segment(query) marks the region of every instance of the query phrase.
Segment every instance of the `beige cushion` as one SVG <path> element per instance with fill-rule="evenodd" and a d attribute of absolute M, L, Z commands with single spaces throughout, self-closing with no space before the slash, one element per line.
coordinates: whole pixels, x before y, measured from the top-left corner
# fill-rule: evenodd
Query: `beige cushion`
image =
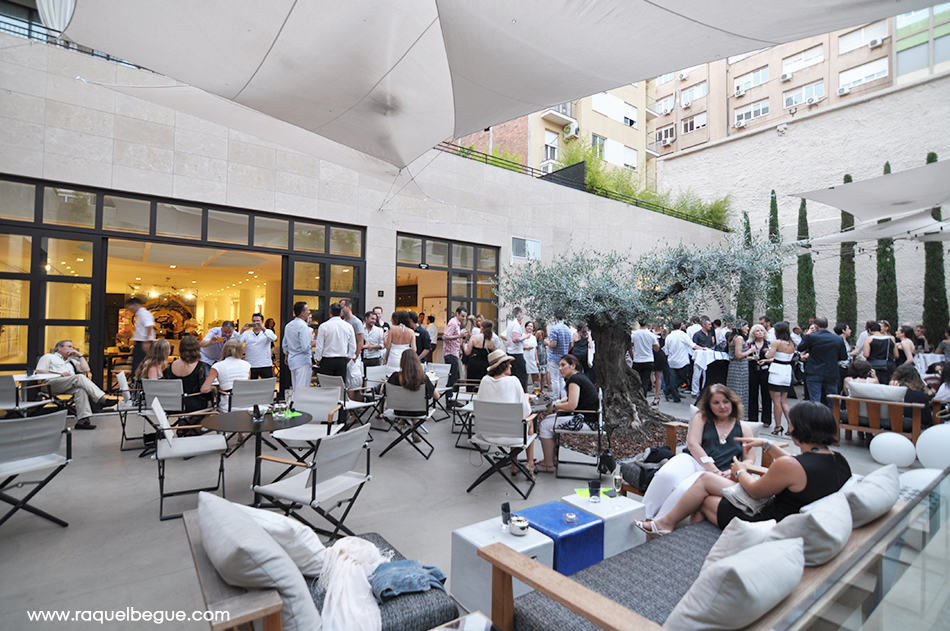
<path fill-rule="evenodd" d="M 793 538 L 802 538 L 804 542 L 804 550 L 805 564 L 809 566 L 818 566 L 830 561 L 843 549 L 849 539 L 852 530 L 851 511 L 847 500 L 842 492 L 837 492 L 803 507 L 800 513 L 787 516 L 776 525 L 766 537 L 766 541 L 772 541 Z"/>
<path fill-rule="evenodd" d="M 858 398 L 874 400 L 897 402 L 903 402 L 907 388 L 904 386 L 894 386 L 886 384 L 877 384 L 857 382 L 849 382 L 849 395 Z"/>
<path fill-rule="evenodd" d="M 232 504 L 247 514 L 273 538 L 287 553 L 304 576 L 319 576 L 323 570 L 326 549 L 314 531 L 295 519 L 276 513 L 238 504 Z"/>
<path fill-rule="evenodd" d="M 699 576 L 668 617 L 663 626 L 672 631 L 693 631 L 719 629 L 737 629 L 747 626 L 764 615 L 785 598 L 796 588 L 803 575 L 804 565 L 803 543 L 801 537 L 762 543 L 722 559 L 703 569 Z"/>
<path fill-rule="evenodd" d="M 284 604 L 281 615 L 283 629 L 290 631 L 316 631 L 322 627 L 322 622 L 303 576 L 285 550 L 249 516 L 229 501 L 203 491 L 199 495 L 198 518 L 203 543 L 209 558 L 219 574 L 229 584 L 248 588 L 277 589 Z"/>
<path fill-rule="evenodd" d="M 843 490 L 851 510 L 853 529 L 871 522 L 889 511 L 895 504 L 898 498 L 900 490 L 899 473 L 896 465 L 892 464 L 880 468 Z"/>
<path fill-rule="evenodd" d="M 732 519 L 709 552 L 703 566 L 703 570 L 714 563 L 722 559 L 764 542 L 769 532 L 776 524 L 776 520 L 770 520 L 758 522 L 748 522 L 741 519 Z"/>

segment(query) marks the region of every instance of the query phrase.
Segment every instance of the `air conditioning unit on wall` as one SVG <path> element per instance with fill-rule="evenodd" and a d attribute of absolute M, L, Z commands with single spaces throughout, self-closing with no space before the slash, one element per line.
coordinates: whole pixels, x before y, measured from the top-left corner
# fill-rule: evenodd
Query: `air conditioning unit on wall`
<path fill-rule="evenodd" d="M 687 109 L 691 107 L 691 101 L 685 100 L 687 101 L 683 101 L 682 106 L 685 109 Z"/>
<path fill-rule="evenodd" d="M 563 126 L 563 130 L 565 139 L 578 137 L 579 132 L 579 128 L 577 122 L 571 122 Z"/>
<path fill-rule="evenodd" d="M 669 147 L 672 145 L 673 139 L 671 138 L 665 138 L 662 142 L 662 146 L 665 147 Z"/>
<path fill-rule="evenodd" d="M 837 90 L 837 94 L 838 96 L 842 96 L 846 95 L 850 93 L 850 88 L 848 87 L 842 87 Z"/>
<path fill-rule="evenodd" d="M 781 80 L 782 82 L 786 82 L 791 81 L 793 77 L 793 73 L 785 73 L 781 75 Z"/>
<path fill-rule="evenodd" d="M 685 81 L 688 77 L 688 73 L 680 73 L 678 77 L 679 80 L 681 81 Z"/>
<path fill-rule="evenodd" d="M 735 128 L 742 128 L 746 126 L 746 121 L 744 120 L 737 120 L 735 124 Z"/>
<path fill-rule="evenodd" d="M 806 101 L 807 106 L 815 105 L 818 101 L 818 99 L 814 97 L 809 97 Z"/>
<path fill-rule="evenodd" d="M 881 38 L 876 38 L 871 40 L 868 44 L 868 48 L 870 49 L 874 49 L 879 47 L 883 45 L 883 39 Z"/>

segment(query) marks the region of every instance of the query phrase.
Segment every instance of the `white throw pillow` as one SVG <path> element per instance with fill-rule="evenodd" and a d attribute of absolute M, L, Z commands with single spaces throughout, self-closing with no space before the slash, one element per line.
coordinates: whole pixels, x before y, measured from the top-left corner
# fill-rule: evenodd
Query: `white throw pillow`
<path fill-rule="evenodd" d="M 250 517 L 229 501 L 203 491 L 199 495 L 198 518 L 202 541 L 209 558 L 217 571 L 226 582 L 232 585 L 251 588 L 277 589 L 284 604 L 281 615 L 283 628 L 288 631 L 316 631 L 322 628 L 322 622 L 303 576 L 287 553 Z"/>
<path fill-rule="evenodd" d="M 787 516 L 779 522 L 766 537 L 766 541 L 772 541 L 793 538 L 802 538 L 804 542 L 805 565 L 818 566 L 830 561 L 843 549 L 850 537 L 852 529 L 851 511 L 847 500 L 841 492 L 837 492 L 814 502 L 802 508 L 800 513 Z"/>
<path fill-rule="evenodd" d="M 295 519 L 269 511 L 238 504 L 233 505 L 249 515 L 284 549 L 304 576 L 319 576 L 323 570 L 326 549 L 314 531 Z"/>
<path fill-rule="evenodd" d="M 858 382 L 849 382 L 849 395 L 856 398 L 885 401 L 899 402 L 903 402 L 907 388 L 904 386 L 894 386 L 887 384 L 878 384 Z"/>
<path fill-rule="evenodd" d="M 896 465 L 890 464 L 876 470 L 859 481 L 843 490 L 851 510 L 853 528 L 858 528 L 874 520 L 888 512 L 896 504 L 900 491 L 899 473 Z"/>
<path fill-rule="evenodd" d="M 663 626 L 671 631 L 693 631 L 719 629 L 737 629 L 747 626 L 764 615 L 794 591 L 802 578 L 804 567 L 803 541 L 799 538 L 762 543 L 723 559 L 703 569 L 699 576 L 668 617 Z"/>
<path fill-rule="evenodd" d="M 758 522 L 749 522 L 738 519 L 732 519 L 709 552 L 703 565 L 702 570 L 722 559 L 764 542 L 769 532 L 776 524 L 776 520 L 770 520 Z"/>

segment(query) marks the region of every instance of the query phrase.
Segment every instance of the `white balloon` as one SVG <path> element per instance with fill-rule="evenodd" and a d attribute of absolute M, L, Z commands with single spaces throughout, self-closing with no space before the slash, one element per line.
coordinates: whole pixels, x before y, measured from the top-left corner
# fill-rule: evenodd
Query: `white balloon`
<path fill-rule="evenodd" d="M 913 464 L 916 458 L 916 453 L 913 442 L 903 435 L 893 432 L 885 432 L 879 434 L 872 439 L 869 447 L 872 458 L 877 462 L 884 465 L 894 464 L 900 467 L 907 467 Z"/>
<path fill-rule="evenodd" d="M 917 456 L 923 466 L 927 468 L 943 470 L 950 464 L 950 424 L 939 424 L 925 430 L 918 438 L 916 450 Z"/>

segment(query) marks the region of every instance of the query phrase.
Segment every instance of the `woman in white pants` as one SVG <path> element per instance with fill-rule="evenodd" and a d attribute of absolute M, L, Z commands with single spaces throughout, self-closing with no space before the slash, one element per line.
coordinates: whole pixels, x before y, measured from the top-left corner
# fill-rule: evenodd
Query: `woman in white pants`
<path fill-rule="evenodd" d="M 690 422 L 687 437 L 687 451 L 675 456 L 659 469 L 650 483 L 643 500 L 648 520 L 662 517 L 673 508 L 682 496 L 703 472 L 716 472 L 728 478 L 731 474 L 730 467 L 735 456 L 747 464 L 754 464 L 754 458 L 750 448 L 746 448 L 736 439 L 740 437 L 753 438 L 751 427 L 739 420 L 745 416 L 741 401 L 733 391 L 721 384 L 711 385 L 698 403 L 699 411 Z"/>

